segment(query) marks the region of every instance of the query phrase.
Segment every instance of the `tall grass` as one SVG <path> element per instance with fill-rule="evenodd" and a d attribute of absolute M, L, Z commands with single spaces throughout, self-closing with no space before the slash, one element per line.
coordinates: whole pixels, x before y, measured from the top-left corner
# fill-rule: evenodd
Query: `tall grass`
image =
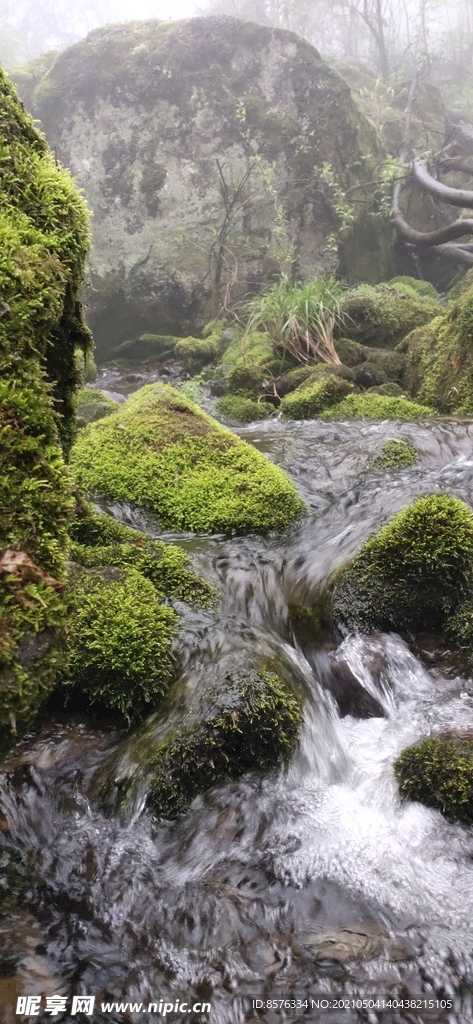
<path fill-rule="evenodd" d="M 296 287 L 285 277 L 266 293 L 253 299 L 249 305 L 249 314 L 246 326 L 246 334 L 262 328 L 270 337 L 276 353 L 284 356 L 287 352 L 303 365 L 311 365 L 321 361 L 331 364 L 341 364 L 333 343 L 333 333 L 335 326 L 343 321 L 340 302 L 344 287 L 332 277 L 313 281 L 302 287 Z"/>

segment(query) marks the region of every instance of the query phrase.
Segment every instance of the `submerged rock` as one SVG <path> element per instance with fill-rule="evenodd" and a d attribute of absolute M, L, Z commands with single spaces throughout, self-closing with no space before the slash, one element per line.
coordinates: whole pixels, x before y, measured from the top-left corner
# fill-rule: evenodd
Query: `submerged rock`
<path fill-rule="evenodd" d="M 240 532 L 278 530 L 286 528 L 303 509 L 303 503 L 283 471 L 273 465 L 253 448 L 222 427 L 175 389 L 162 385 L 148 385 L 137 392 L 116 412 L 82 431 L 72 452 L 72 469 L 79 487 L 84 491 L 114 500 L 130 501 L 155 514 L 161 526 L 176 530 L 199 532 L 235 531 Z"/>
<path fill-rule="evenodd" d="M 74 394 L 81 377 L 74 358 L 75 348 L 89 349 L 92 341 L 83 321 L 79 295 L 89 241 L 86 208 L 69 175 L 58 164 L 17 97 L 14 89 L 0 70 L 0 113 L 2 144 L 2 171 L 0 182 L 2 257 L 0 264 L 0 496 L 0 695 L 0 751 L 5 750 L 29 728 L 52 688 L 63 665 L 64 585 L 67 551 L 67 528 L 73 505 L 61 444 L 68 449 L 74 432 Z"/>
<path fill-rule="evenodd" d="M 392 228 L 388 220 L 365 212 L 363 204 L 353 205 L 354 222 L 344 231 L 339 257 L 327 242 L 340 228 L 337 193 L 374 178 L 386 155 L 374 128 L 351 97 L 349 86 L 311 45 L 293 33 L 227 17 L 203 17 L 180 22 L 140 22 L 102 27 L 58 56 L 32 89 L 27 68 L 18 77 L 19 85 L 60 159 L 70 167 L 93 210 L 93 248 L 90 265 L 89 313 L 100 358 L 108 356 L 112 347 L 145 331 L 183 335 L 198 332 L 230 296 L 233 302 L 260 289 L 296 257 L 299 274 L 306 279 L 332 271 L 341 256 L 342 273 L 351 281 L 382 279 L 389 276 L 392 258 Z M 319 179 L 324 165 L 329 165 L 335 188 Z"/>
<path fill-rule="evenodd" d="M 418 801 L 441 812 L 448 819 L 469 825 L 473 824 L 473 738 L 447 735 L 430 738 L 403 751 L 396 761 L 394 767 L 401 795 L 410 800 Z"/>
<path fill-rule="evenodd" d="M 343 631 L 395 631 L 407 635 L 417 632 L 442 629 L 464 598 L 470 594 L 473 583 L 473 513 L 462 501 L 445 495 L 432 495 L 420 499 L 399 513 L 373 537 L 367 540 L 354 562 L 339 573 L 333 595 L 333 616 L 337 627 Z"/>

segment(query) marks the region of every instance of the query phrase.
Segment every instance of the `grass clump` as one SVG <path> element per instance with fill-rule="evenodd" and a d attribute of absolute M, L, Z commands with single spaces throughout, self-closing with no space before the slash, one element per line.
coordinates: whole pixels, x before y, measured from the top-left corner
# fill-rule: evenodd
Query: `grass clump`
<path fill-rule="evenodd" d="M 269 530 L 286 528 L 302 510 L 303 503 L 283 471 L 274 466 L 254 449 L 218 424 L 172 387 L 149 384 L 136 393 L 107 418 L 91 425 L 81 432 L 73 451 L 72 468 L 78 486 L 84 491 L 116 500 L 131 501 L 140 507 L 151 510 L 164 528 L 197 532 L 246 531 L 265 532 Z"/>
<path fill-rule="evenodd" d="M 406 468 L 414 465 L 417 460 L 417 451 L 414 445 L 410 441 L 398 438 L 390 438 L 382 446 L 380 452 L 373 461 L 373 468 L 380 469 Z"/>
<path fill-rule="evenodd" d="M 340 402 L 320 414 L 321 418 L 334 420 L 357 419 L 402 420 L 406 421 L 422 417 L 431 416 L 435 414 L 432 409 L 403 397 L 392 397 L 369 393 L 363 394 L 350 394 Z"/>
<path fill-rule="evenodd" d="M 282 399 L 280 408 L 284 419 L 311 419 L 320 415 L 328 408 L 337 404 L 353 390 L 353 384 L 343 378 L 330 374 L 324 374 L 315 379 L 303 384 L 295 391 L 287 395 Z"/>
<path fill-rule="evenodd" d="M 286 276 L 266 293 L 253 299 L 249 305 L 248 332 L 263 328 L 270 337 L 275 353 L 284 357 L 288 354 L 301 364 L 313 364 L 322 361 L 337 365 L 340 361 L 333 344 L 333 333 L 335 325 L 341 326 L 343 322 L 340 303 L 343 289 L 341 284 L 332 277 L 313 281 L 301 287 L 295 287 Z"/>
<path fill-rule="evenodd" d="M 274 672 L 248 670 L 227 675 L 209 696 L 205 717 L 191 724 L 184 723 L 177 731 L 172 731 L 156 749 L 149 765 L 151 774 L 149 804 L 154 813 L 167 817 L 172 817 L 184 811 L 195 796 L 212 786 L 236 779 L 249 771 L 263 771 L 287 761 L 294 747 L 301 724 L 300 708 L 296 699 L 287 689 Z"/>
<path fill-rule="evenodd" d="M 441 812 L 447 819 L 469 825 L 473 824 L 473 740 L 469 738 L 444 737 L 440 736 L 428 739 L 403 751 L 396 761 L 394 767 L 401 795 L 409 800 L 418 801 Z"/>
<path fill-rule="evenodd" d="M 354 562 L 340 572 L 333 595 L 333 610 L 335 621 L 345 630 L 380 631 L 395 631 L 408 636 L 422 630 L 442 629 L 464 599 L 469 595 L 473 581 L 473 513 L 462 501 L 445 495 L 432 495 L 420 499 L 399 513 L 377 534 L 366 542 Z"/>
<path fill-rule="evenodd" d="M 274 411 L 274 407 L 268 402 L 259 402 L 241 395 L 229 395 L 219 399 L 216 404 L 216 408 L 220 413 L 229 418 L 244 423 L 248 423 L 265 419 Z"/>
<path fill-rule="evenodd" d="M 171 643 L 176 634 L 179 620 L 174 610 L 159 603 L 157 592 L 151 581 L 133 569 L 127 569 L 116 578 L 108 579 L 99 571 L 81 571 L 71 585 L 69 594 L 68 645 L 68 664 L 71 683 L 89 698 L 91 706 L 98 704 L 107 710 L 124 716 L 128 719 L 135 718 L 148 706 L 157 704 L 167 688 L 171 673 Z"/>

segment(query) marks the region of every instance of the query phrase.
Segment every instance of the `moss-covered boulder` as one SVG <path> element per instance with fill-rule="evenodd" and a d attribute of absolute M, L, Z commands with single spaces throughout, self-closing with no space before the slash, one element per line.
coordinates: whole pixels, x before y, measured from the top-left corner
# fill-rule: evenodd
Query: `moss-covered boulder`
<path fill-rule="evenodd" d="M 23 71 L 19 85 L 60 159 L 70 167 L 94 212 L 89 301 L 91 323 L 101 359 L 120 342 L 146 332 L 199 335 L 204 324 L 222 308 L 270 282 L 296 258 L 300 275 L 306 280 L 331 272 L 338 264 L 337 252 L 326 242 L 343 227 L 338 213 L 339 193 L 377 176 L 385 155 L 375 129 L 352 98 L 347 84 L 309 43 L 289 32 L 228 17 L 202 17 L 183 21 L 147 21 L 102 27 L 58 56 L 33 90 Z M 357 203 L 343 237 L 342 273 L 352 281 L 385 279 L 391 273 L 392 225 Z M 314 169 L 330 165 L 334 186 L 321 180 Z"/>
<path fill-rule="evenodd" d="M 150 361 L 159 363 L 173 357 L 176 344 L 182 339 L 169 335 L 163 335 L 144 333 L 138 338 L 124 341 L 111 349 L 109 355 L 110 359 L 121 363 L 132 364 Z"/>
<path fill-rule="evenodd" d="M 385 420 L 401 420 L 405 421 L 434 415 L 433 410 L 403 397 L 392 397 L 371 392 L 362 394 L 358 393 L 350 394 L 340 402 L 320 412 L 320 418 L 328 420 L 362 419 Z"/>
<path fill-rule="evenodd" d="M 473 414 L 473 348 L 471 342 L 473 327 L 473 288 L 456 301 L 442 315 L 435 318 L 432 322 L 410 334 L 402 343 L 401 349 L 406 355 L 404 382 L 407 389 L 412 396 L 444 413 L 467 415 Z"/>
<path fill-rule="evenodd" d="M 81 389 L 77 392 L 76 399 L 76 422 L 78 427 L 82 427 L 90 423 L 102 418 L 117 408 L 118 403 L 109 398 L 101 391 L 97 388 L 90 388 L 86 387 Z"/>
<path fill-rule="evenodd" d="M 138 788 L 147 782 L 149 807 L 158 815 L 171 818 L 183 812 L 194 797 L 213 786 L 235 780 L 250 771 L 263 772 L 287 762 L 295 746 L 301 725 L 300 703 L 271 658 L 263 660 L 242 651 L 239 668 L 235 669 L 225 657 L 209 672 L 176 683 L 167 696 L 163 709 L 146 721 L 117 748 L 110 764 L 98 779 L 97 794 L 103 803 L 116 807 L 130 802 Z"/>
<path fill-rule="evenodd" d="M 74 356 L 77 347 L 87 350 L 92 342 L 82 318 L 79 294 L 89 242 L 87 211 L 68 173 L 60 167 L 15 94 L 15 90 L 0 71 L 0 321 L 0 690 L 0 751 L 24 733 L 53 686 L 63 659 L 61 634 L 64 620 L 63 594 L 68 543 L 67 528 L 73 505 L 60 442 L 68 449 L 74 430 L 74 394 L 81 378 Z"/>
<path fill-rule="evenodd" d="M 73 450 L 72 469 L 79 487 L 84 491 L 116 500 L 131 502 L 154 513 L 161 526 L 177 531 L 212 532 L 227 531 L 246 532 L 285 529 L 303 508 L 303 504 L 284 472 L 270 463 L 253 448 L 219 425 L 180 393 L 170 387 L 156 384 L 146 386 L 136 393 L 115 413 L 82 431 Z"/>
<path fill-rule="evenodd" d="M 353 391 L 354 385 L 342 377 L 327 373 L 317 375 L 317 379 L 310 378 L 293 392 L 285 396 L 281 402 L 281 409 L 283 417 L 287 419 L 310 419 L 319 416 L 328 408 L 340 403 L 349 394 Z"/>
<path fill-rule="evenodd" d="M 420 802 L 439 811 L 449 820 L 469 825 L 473 825 L 473 737 L 440 736 L 430 738 L 403 751 L 395 763 L 395 772 L 401 795 L 407 799 Z"/>
<path fill-rule="evenodd" d="M 462 501 L 445 495 L 432 495 L 420 499 L 399 513 L 374 536 L 368 539 L 352 564 L 340 571 L 333 593 L 333 614 L 336 624 L 344 631 L 395 631 L 408 636 L 420 631 L 442 629 L 465 598 L 470 594 L 473 581 L 473 513 Z"/>
<path fill-rule="evenodd" d="M 435 299 L 401 289 L 394 285 L 380 284 L 375 287 L 364 284 L 346 294 L 341 303 L 344 320 L 343 333 L 350 339 L 366 346 L 393 348 L 416 327 L 420 327 L 432 320 L 443 310 Z"/>
<path fill-rule="evenodd" d="M 267 402 L 263 401 L 259 402 L 241 395 L 229 395 L 219 399 L 216 404 L 217 411 L 223 416 L 241 423 L 248 423 L 265 419 L 274 412 L 274 406 Z"/>
<path fill-rule="evenodd" d="M 401 438 L 390 438 L 383 444 L 379 453 L 373 460 L 373 468 L 378 469 L 397 469 L 406 468 L 414 465 L 417 460 L 417 451 L 414 445 L 409 440 L 405 440 Z"/>

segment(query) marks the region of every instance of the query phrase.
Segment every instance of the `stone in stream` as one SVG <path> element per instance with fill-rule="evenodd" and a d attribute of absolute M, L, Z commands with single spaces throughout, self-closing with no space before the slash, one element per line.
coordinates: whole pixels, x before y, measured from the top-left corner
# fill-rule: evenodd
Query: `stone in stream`
<path fill-rule="evenodd" d="M 81 431 L 72 453 L 71 466 L 77 485 L 84 491 L 114 500 L 131 502 L 155 515 L 161 527 L 177 531 L 246 533 L 285 529 L 302 511 L 303 503 L 285 473 L 244 441 L 219 425 L 179 391 L 161 383 L 143 387 L 113 414 Z"/>
<path fill-rule="evenodd" d="M 392 229 L 389 220 L 354 203 L 353 220 L 340 234 L 338 255 L 328 240 L 341 226 L 337 206 L 339 192 L 373 180 L 386 156 L 375 129 L 352 98 L 348 84 L 309 44 L 294 33 L 232 18 L 213 16 L 174 22 L 148 21 L 101 27 L 61 54 L 50 66 L 37 62 L 16 74 L 20 91 L 59 157 L 71 170 L 93 210 L 93 247 L 90 264 L 89 315 L 101 362 L 121 342 L 146 332 L 177 335 L 195 334 L 217 314 L 228 286 L 233 303 L 273 282 L 276 276 L 297 258 L 298 272 L 304 280 L 332 272 L 340 261 L 341 273 L 353 282 L 389 277 L 392 266 Z M 328 182 L 320 177 L 326 164 L 330 166 Z M 222 247 L 215 245 L 220 230 Z M 227 218 L 225 196 L 231 213 Z"/>
<path fill-rule="evenodd" d="M 438 631 L 446 628 L 448 622 L 471 592 L 473 584 L 473 514 L 466 504 L 455 498 L 444 495 L 431 495 L 419 499 L 396 515 L 376 534 L 367 540 L 352 563 L 338 572 L 335 582 L 332 601 L 334 624 L 343 633 L 354 631 L 395 631 L 409 637 L 421 631 Z"/>
<path fill-rule="evenodd" d="M 404 750 L 397 759 L 394 767 L 401 795 L 409 800 L 418 801 L 441 812 L 447 819 L 469 825 L 473 825 L 473 737 L 469 734 L 453 733 L 430 738 Z"/>

